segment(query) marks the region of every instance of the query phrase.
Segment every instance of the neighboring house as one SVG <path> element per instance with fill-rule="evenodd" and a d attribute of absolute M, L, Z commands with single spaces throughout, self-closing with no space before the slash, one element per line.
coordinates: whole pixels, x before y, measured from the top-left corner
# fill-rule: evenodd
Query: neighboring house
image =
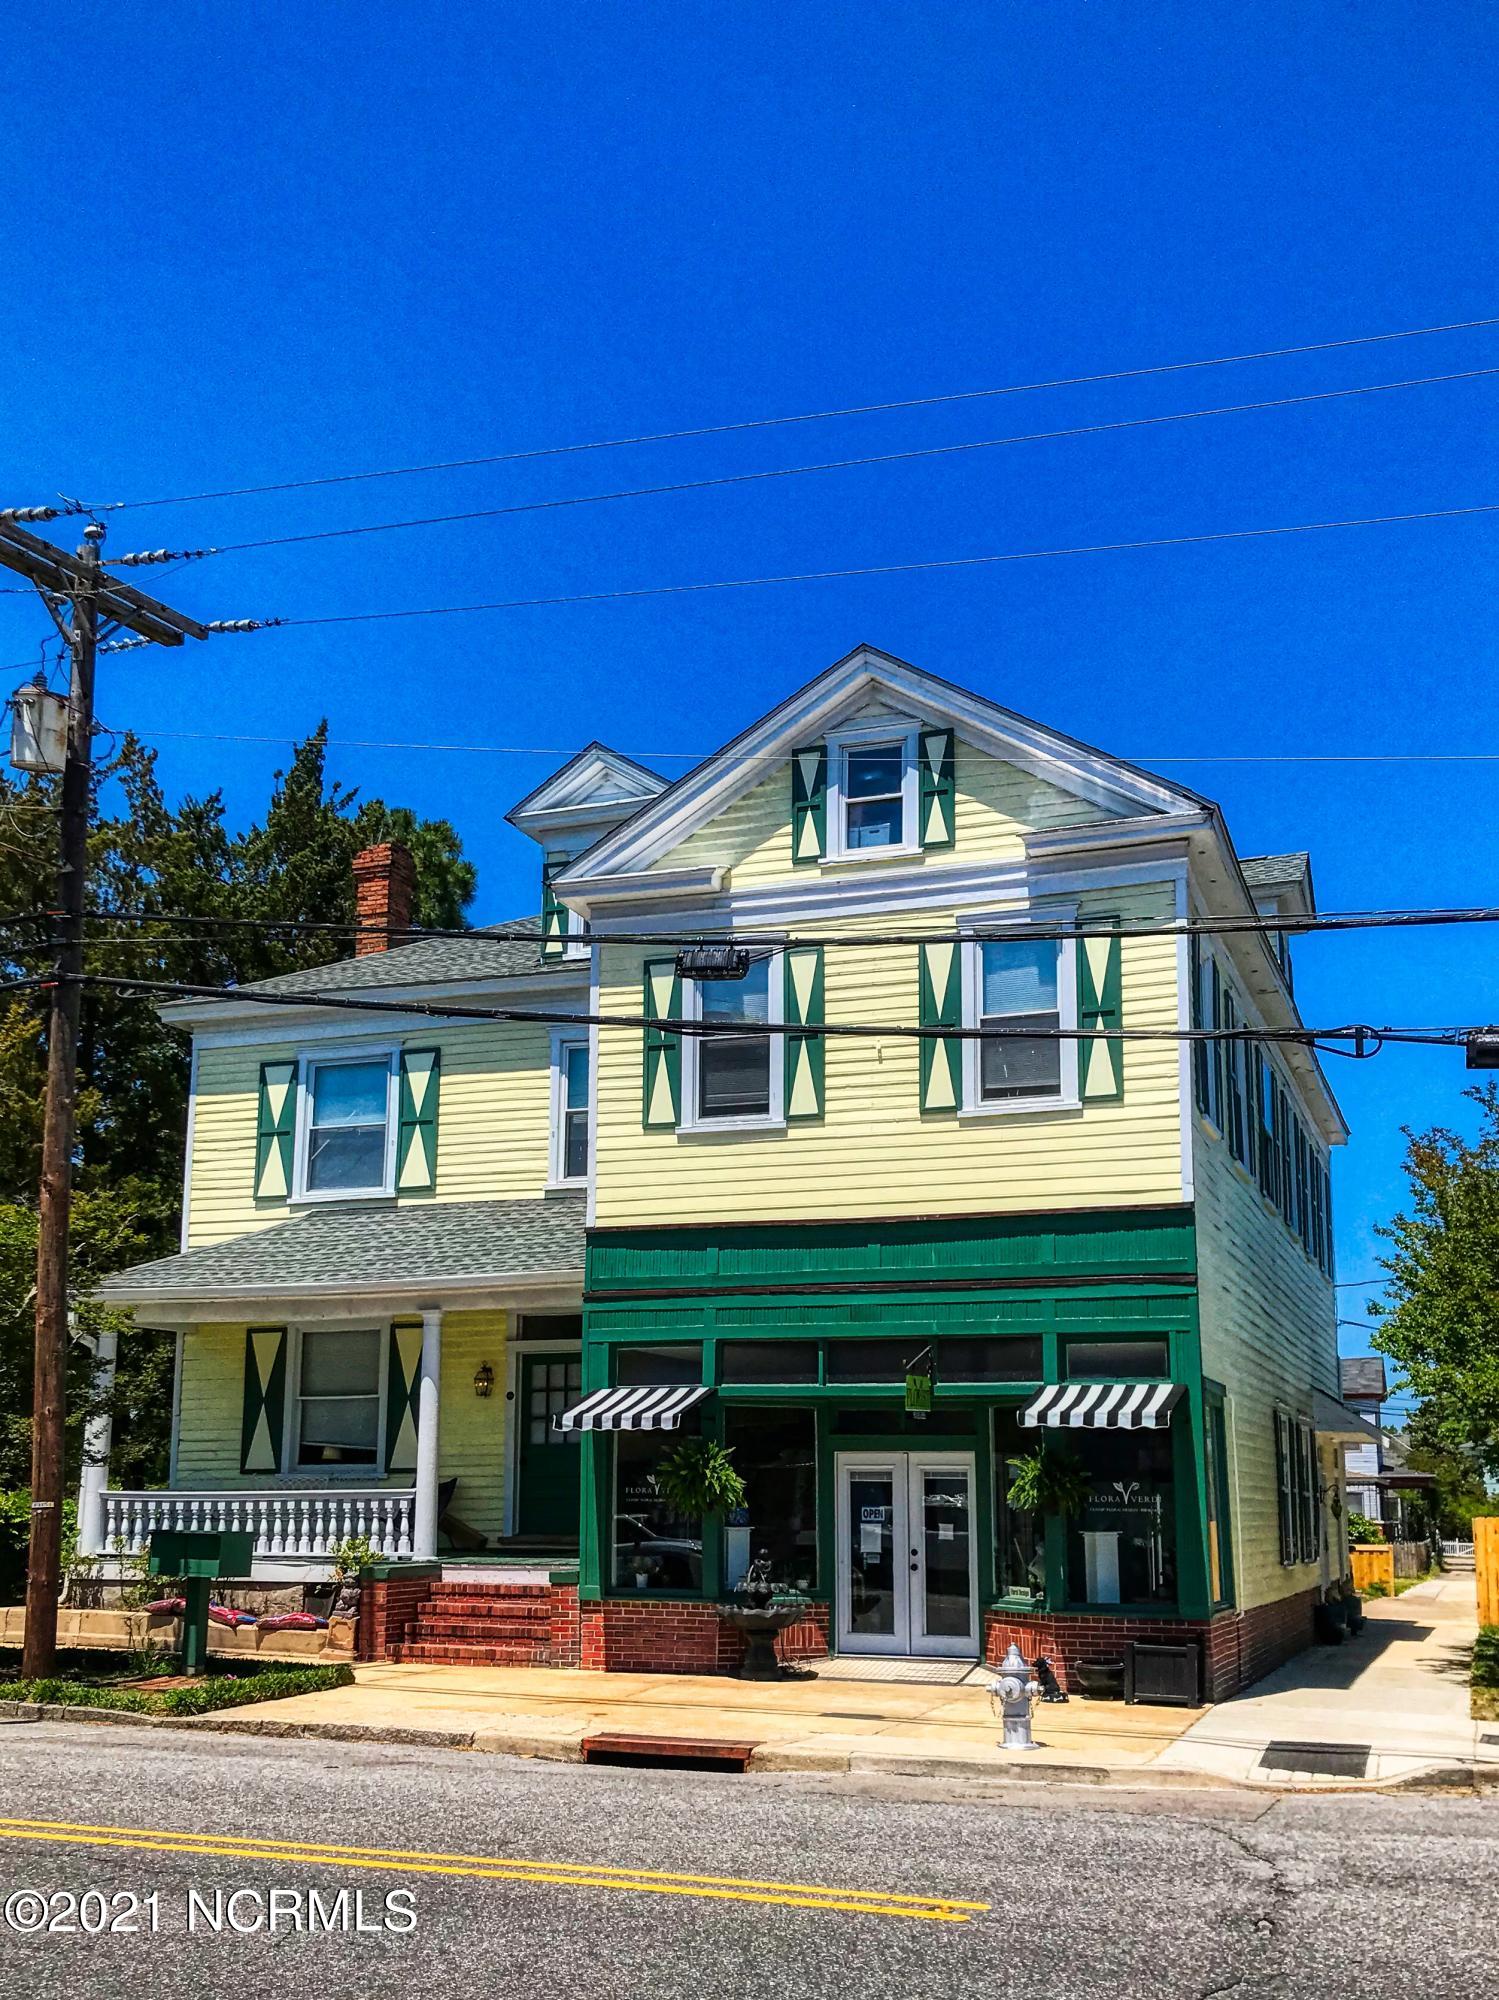
<path fill-rule="evenodd" d="M 1354 1356 L 1340 1360 L 1341 1399 L 1364 1420 L 1364 1435 L 1358 1442 L 1345 1445 L 1344 1464 L 1349 1508 L 1377 1522 L 1384 1519 L 1382 1407 L 1388 1393 L 1385 1363 L 1381 1356 Z"/>
<path fill-rule="evenodd" d="M 127 1495 L 86 1477 L 85 1544 L 136 1543 L 156 1523 L 253 1526 L 262 1573 L 311 1574 L 342 1532 L 363 1532 L 396 1563 L 365 1643 L 422 1658 L 523 1657 L 696 1670 L 734 1657 L 716 1607 L 755 1557 L 809 1599 L 803 1649 L 995 1658 L 1012 1637 L 1066 1669 L 1138 1638 L 1201 1638 L 1215 1694 L 1243 1683 L 1310 1638 L 1312 1604 L 1343 1561 L 1326 1502 L 1355 1419 L 1338 1399 L 1328 1152 L 1347 1132 L 1311 1049 L 1268 1037 L 1300 1027 L 1280 940 L 1252 930 L 1189 933 L 1169 926 L 1313 906 L 1305 856 L 1241 863 L 1211 802 L 872 649 L 860 647 L 673 784 L 594 743 L 509 814 L 542 849 L 543 907 L 534 945 L 485 935 L 380 948 L 407 923 L 400 851 L 366 858 L 361 956 L 165 1012 L 195 1038 L 183 1253 L 113 1278 L 104 1296 L 180 1333 L 170 1491 Z M 745 1514 L 722 1525 L 673 1517 L 651 1476 L 662 1452 L 694 1433 L 729 1445 L 749 1491 Z M 1010 1466 L 1044 1441 L 1064 1445 L 1086 1476 L 1086 1504 L 1069 1520 L 1012 1509 Z M 733 934 L 757 941 L 740 979 L 707 978 L 678 942 Z M 481 1619 L 486 1578 L 529 1590 L 526 1632 Z M 441 1618 L 436 1563 L 470 1595 L 469 1617 Z M 464 1005 L 579 1019 L 465 1021 Z M 385 1003 L 378 1015 L 319 1008 L 330 994 Z M 1245 1032 L 1242 1042 L 1179 1039 L 1193 1025 Z M 915 1032 L 1009 1028 L 1003 1041 Z"/>
<path fill-rule="evenodd" d="M 1436 1475 L 1411 1468 L 1404 1438 L 1382 1427 L 1382 1408 L 1388 1394 L 1384 1359 L 1378 1356 L 1345 1357 L 1340 1364 L 1343 1401 L 1363 1418 L 1364 1434 L 1360 1441 L 1345 1447 L 1344 1460 L 1349 1508 L 1383 1525 L 1387 1540 L 1407 1539 L 1411 1500 L 1436 1488 Z"/>

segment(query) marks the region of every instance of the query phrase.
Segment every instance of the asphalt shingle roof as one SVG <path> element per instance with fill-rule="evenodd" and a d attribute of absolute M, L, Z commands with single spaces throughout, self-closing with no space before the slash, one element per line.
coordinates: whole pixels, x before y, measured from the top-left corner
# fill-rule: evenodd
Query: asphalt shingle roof
<path fill-rule="evenodd" d="M 394 1207 L 319 1207 L 271 1227 L 112 1274 L 100 1288 L 104 1300 L 131 1303 L 188 1296 L 273 1294 L 278 1290 L 401 1287 L 446 1281 L 476 1282 L 516 1275 L 581 1275 L 584 1263 L 586 1203 L 581 1195 L 568 1194 L 528 1200 L 406 1204 Z"/>
<path fill-rule="evenodd" d="M 577 974 L 580 960 L 541 959 L 538 946 L 521 940 L 494 938 L 482 929 L 461 937 L 422 938 L 394 948 L 248 983 L 243 991 L 292 994 L 398 987 L 555 972 L 565 969 Z M 539 936 L 539 920 L 533 916 L 507 922 L 495 928 L 506 930 L 522 929 Z"/>
<path fill-rule="evenodd" d="M 1248 887 L 1265 887 L 1302 881 L 1309 871 L 1309 855 L 1305 852 L 1245 858 L 1240 861 L 1241 872 Z"/>
<path fill-rule="evenodd" d="M 1387 1395 L 1387 1380 L 1384 1359 L 1379 1356 L 1344 1357 L 1340 1362 L 1341 1392 L 1343 1396 L 1375 1397 L 1383 1401 Z"/>

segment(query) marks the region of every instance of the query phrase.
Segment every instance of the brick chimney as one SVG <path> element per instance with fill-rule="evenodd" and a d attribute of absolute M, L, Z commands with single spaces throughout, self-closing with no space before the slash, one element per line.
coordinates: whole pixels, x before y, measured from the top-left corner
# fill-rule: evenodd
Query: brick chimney
<path fill-rule="evenodd" d="M 410 931 L 416 882 L 414 861 L 409 851 L 402 843 L 391 841 L 370 847 L 355 855 L 352 866 L 356 895 L 356 956 L 380 952 L 405 941 Z"/>

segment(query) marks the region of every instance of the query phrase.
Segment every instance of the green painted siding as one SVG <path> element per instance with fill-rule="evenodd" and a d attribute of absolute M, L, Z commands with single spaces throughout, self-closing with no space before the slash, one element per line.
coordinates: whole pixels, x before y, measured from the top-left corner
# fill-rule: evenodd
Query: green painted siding
<path fill-rule="evenodd" d="M 1236 1599 L 1244 1610 L 1306 1588 L 1321 1579 L 1318 1563 L 1283 1566 L 1279 1559 L 1273 1412 L 1278 1404 L 1299 1418 L 1310 1418 L 1312 1387 L 1338 1395 L 1335 1294 L 1331 1284 L 1218 1136 L 1194 1119 L 1198 1280 L 1203 1372 L 1225 1387 Z"/>
<path fill-rule="evenodd" d="M 779 1224 L 599 1231 L 589 1234 L 586 1291 L 592 1295 L 869 1283 L 1024 1280 L 1035 1284 L 1077 1277 L 1191 1275 L 1195 1253 L 1191 1210 L 1166 1207 L 1120 1214 L 1072 1213 L 807 1225 Z"/>

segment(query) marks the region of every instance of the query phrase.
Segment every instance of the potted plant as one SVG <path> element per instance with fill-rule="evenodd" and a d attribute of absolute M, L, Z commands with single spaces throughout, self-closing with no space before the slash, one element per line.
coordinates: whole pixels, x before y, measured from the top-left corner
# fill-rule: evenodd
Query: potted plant
<path fill-rule="evenodd" d="M 1040 1443 L 1034 1450 L 1006 1460 L 1012 1481 L 1007 1491 L 1007 1503 L 1017 1511 L 1068 1516 L 1080 1511 L 1086 1500 L 1088 1483 L 1084 1469 L 1073 1453 L 1055 1443 Z"/>
<path fill-rule="evenodd" d="M 655 1470 L 654 1482 L 661 1499 L 677 1516 L 695 1520 L 710 1514 L 729 1514 L 745 1506 L 747 1497 L 743 1480 L 732 1464 L 732 1450 L 706 1438 L 687 1438 L 665 1454 Z"/>

